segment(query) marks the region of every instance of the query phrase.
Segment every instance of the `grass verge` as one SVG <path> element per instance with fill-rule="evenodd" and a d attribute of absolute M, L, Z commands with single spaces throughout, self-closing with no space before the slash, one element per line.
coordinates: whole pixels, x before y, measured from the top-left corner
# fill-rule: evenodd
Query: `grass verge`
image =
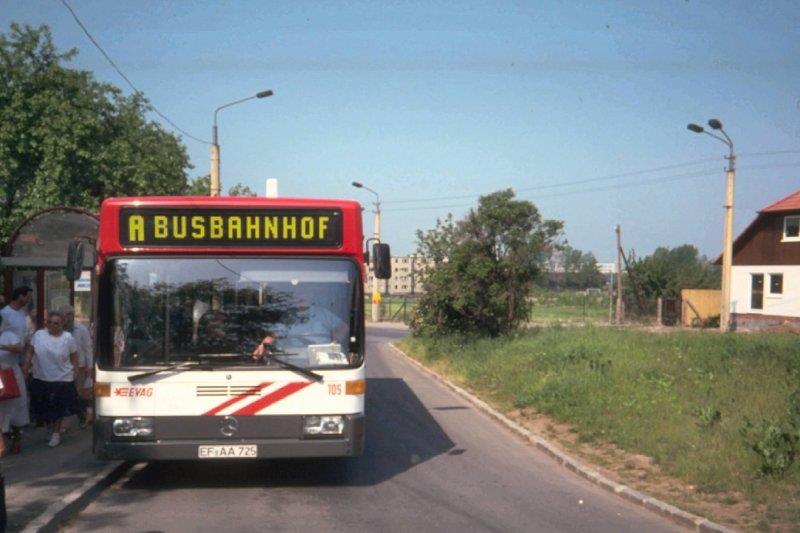
<path fill-rule="evenodd" d="M 606 444 L 626 452 L 648 456 L 659 474 L 673 478 L 692 490 L 694 496 L 687 499 L 685 490 L 675 494 L 675 486 L 659 497 L 738 528 L 798 527 L 800 521 L 800 339 L 792 335 L 721 335 L 714 333 L 678 332 L 667 334 L 605 328 L 569 328 L 553 327 L 533 330 L 505 339 L 406 338 L 400 345 L 406 353 L 439 370 L 507 412 L 543 413 L 555 422 L 568 424 L 577 445 L 601 447 Z M 630 463 L 622 457 L 618 465 L 621 472 L 630 468 Z M 690 505 L 695 502 L 717 502 L 714 508 Z M 725 506 L 736 506 L 736 512 L 725 512 Z"/>

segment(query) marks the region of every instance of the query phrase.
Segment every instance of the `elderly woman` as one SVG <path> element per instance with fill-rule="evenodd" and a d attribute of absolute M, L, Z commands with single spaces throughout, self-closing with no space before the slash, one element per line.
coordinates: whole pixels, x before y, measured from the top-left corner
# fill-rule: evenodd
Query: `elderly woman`
<path fill-rule="evenodd" d="M 23 370 L 27 376 L 33 369 L 33 378 L 31 382 L 31 400 L 34 416 L 48 424 L 52 431 L 49 446 L 54 447 L 60 444 L 62 419 L 67 416 L 80 414 L 81 406 L 75 384 L 79 371 L 79 366 L 76 341 L 71 334 L 63 329 L 65 321 L 63 315 L 58 311 L 49 311 L 46 323 L 46 328 L 38 331 L 31 337 Z"/>
<path fill-rule="evenodd" d="M 19 453 L 21 446 L 21 441 L 19 428 L 29 425 L 28 400 L 24 377 L 19 365 L 19 355 L 23 350 L 23 341 L 15 333 L 3 327 L 2 316 L 0 314 L 0 368 L 13 370 L 20 392 L 20 396 L 16 398 L 0 401 L 0 426 L 3 434 L 10 437 L 11 442 L 10 453 Z M 6 447 L 4 438 L 0 435 L 0 456 L 5 454 Z"/>

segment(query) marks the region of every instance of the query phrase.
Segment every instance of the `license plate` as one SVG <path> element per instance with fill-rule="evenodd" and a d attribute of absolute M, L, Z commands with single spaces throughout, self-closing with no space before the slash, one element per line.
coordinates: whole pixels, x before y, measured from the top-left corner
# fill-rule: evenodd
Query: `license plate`
<path fill-rule="evenodd" d="M 257 445 L 200 445 L 198 448 L 198 458 L 208 458 L 212 459 L 217 458 L 257 458 Z"/>

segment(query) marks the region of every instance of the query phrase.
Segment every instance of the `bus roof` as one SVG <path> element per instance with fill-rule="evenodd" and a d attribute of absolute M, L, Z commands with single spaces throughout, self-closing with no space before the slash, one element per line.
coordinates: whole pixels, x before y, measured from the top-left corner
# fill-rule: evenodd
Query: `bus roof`
<path fill-rule="evenodd" d="M 351 200 L 291 198 L 184 196 L 149 196 L 106 199 L 101 205 L 98 249 L 101 260 L 110 255 L 148 254 L 239 255 L 255 254 L 298 255 L 336 255 L 362 257 L 363 235 L 361 217 L 362 207 L 358 202 Z"/>

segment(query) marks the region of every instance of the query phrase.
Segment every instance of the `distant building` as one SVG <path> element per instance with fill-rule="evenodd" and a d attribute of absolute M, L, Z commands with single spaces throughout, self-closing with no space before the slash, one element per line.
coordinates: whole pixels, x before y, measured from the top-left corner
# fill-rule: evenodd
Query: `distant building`
<path fill-rule="evenodd" d="M 605 276 L 610 276 L 616 274 L 616 263 L 612 262 L 600 263 L 598 261 L 597 266 L 599 271 Z"/>
<path fill-rule="evenodd" d="M 378 286 L 381 293 L 385 295 L 413 295 L 425 292 L 420 282 L 420 273 L 431 262 L 418 254 L 412 254 L 403 256 L 394 256 L 391 258 L 392 268 L 392 277 L 387 280 L 379 280 Z M 372 291 L 372 286 L 373 274 L 371 265 L 368 265 L 367 277 L 365 281 L 365 294 L 370 294 Z"/>
<path fill-rule="evenodd" d="M 780 326 L 800 327 L 800 189 L 791 195 L 761 209 L 755 219 L 734 242 L 733 249 L 730 308 L 732 324 L 738 329 L 759 329 Z"/>

